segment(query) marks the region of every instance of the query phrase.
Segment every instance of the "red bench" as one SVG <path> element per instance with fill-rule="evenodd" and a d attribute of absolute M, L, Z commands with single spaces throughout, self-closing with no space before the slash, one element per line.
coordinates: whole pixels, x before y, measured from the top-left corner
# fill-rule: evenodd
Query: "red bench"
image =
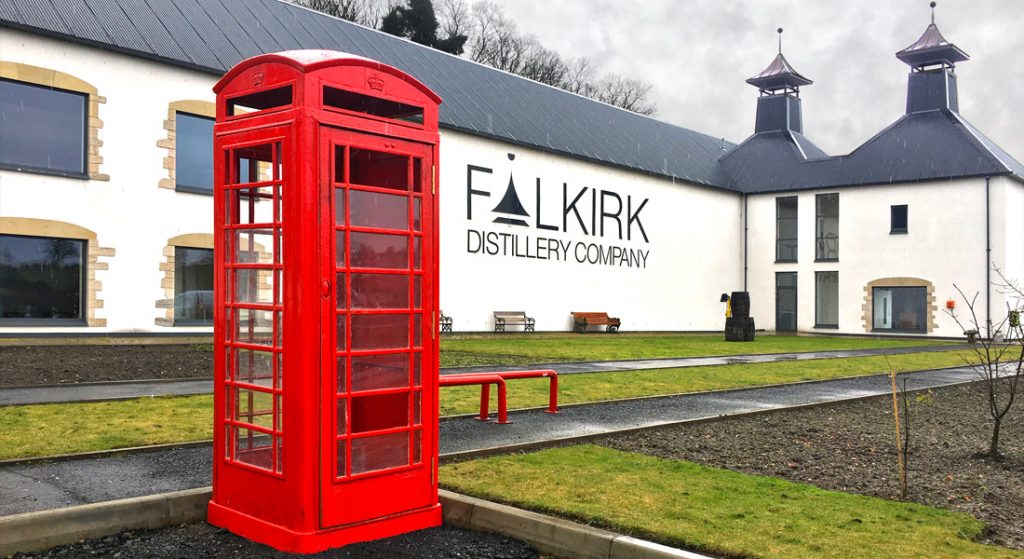
<path fill-rule="evenodd" d="M 608 332 L 617 332 L 620 326 L 621 322 L 619 318 L 609 317 L 607 313 L 601 312 L 571 312 L 574 322 L 574 330 L 579 333 L 584 333 L 588 326 L 598 326 L 605 325 Z"/>

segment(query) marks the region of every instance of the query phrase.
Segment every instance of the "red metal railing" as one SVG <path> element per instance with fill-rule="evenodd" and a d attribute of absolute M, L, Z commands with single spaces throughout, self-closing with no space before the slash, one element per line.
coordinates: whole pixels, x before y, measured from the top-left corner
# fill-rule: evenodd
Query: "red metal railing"
<path fill-rule="evenodd" d="M 549 403 L 546 413 L 555 414 L 559 413 L 557 404 L 558 394 L 558 374 L 553 370 L 504 371 L 444 375 L 440 376 L 440 386 L 455 386 L 479 384 L 481 388 L 480 405 L 480 412 L 476 419 L 484 421 L 489 420 L 490 385 L 495 383 L 498 387 L 498 424 L 505 424 L 509 423 L 507 416 L 507 391 L 506 380 L 530 378 L 549 378 Z"/>

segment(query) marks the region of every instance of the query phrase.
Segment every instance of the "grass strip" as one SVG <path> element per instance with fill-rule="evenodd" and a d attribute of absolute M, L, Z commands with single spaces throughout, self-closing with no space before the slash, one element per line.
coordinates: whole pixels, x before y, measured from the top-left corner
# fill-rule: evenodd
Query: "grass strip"
<path fill-rule="evenodd" d="M 520 455 L 503 456 L 445 466 L 440 471 L 442 485 L 454 491 L 604 527 L 678 547 L 729 557 L 787 558 L 940 559 L 967 557 L 1009 559 L 1024 557 L 1024 553 L 970 541 L 981 533 L 984 525 L 972 516 L 916 504 L 830 491 L 774 478 L 748 475 L 682 461 L 674 461 L 583 444 Z"/>
<path fill-rule="evenodd" d="M 884 356 L 861 357 L 710 366 L 564 375 L 559 377 L 559 405 L 694 392 L 740 388 L 885 373 L 889 367 Z M 898 371 L 915 371 L 963 365 L 969 355 L 963 351 L 946 351 L 887 356 L 889 364 Z M 508 394 L 509 409 L 547 406 L 548 397 L 548 379 L 510 380 Z M 475 412 L 479 405 L 479 387 L 446 387 L 441 393 L 441 414 L 446 415 Z M 491 411 L 496 410 L 496 391 L 492 389 Z"/>
<path fill-rule="evenodd" d="M 101 402 L 7 406 L 0 408 L 0 459 L 46 456 L 168 443 L 185 442 L 212 438 L 213 395 L 208 395 L 176 397 L 157 397 Z"/>
<path fill-rule="evenodd" d="M 655 334 L 645 333 L 595 334 L 551 333 L 512 334 L 498 334 L 446 335 L 441 337 L 441 367 L 450 367 L 498 364 L 517 365 L 536 363 L 619 360 L 728 355 L 913 347 L 949 345 L 948 341 L 886 338 L 758 335 L 755 341 L 744 343 L 725 342 L 721 334 Z"/>
<path fill-rule="evenodd" d="M 157 444 L 204 440 L 212 437 L 212 395 L 145 398 L 105 402 L 31 405 L 0 407 L 0 459 L 45 456 Z M 873 374 L 888 371 L 882 356 L 866 357 L 784 362 L 566 375 L 560 377 L 559 404 L 579 403 L 755 386 Z M 899 370 L 922 370 L 963 364 L 962 351 L 889 355 L 889 362 Z M 510 381 L 509 408 L 541 407 L 547 405 L 548 385 L 546 378 Z M 476 412 L 479 405 L 479 387 L 450 387 L 441 391 L 441 414 L 446 415 Z"/>

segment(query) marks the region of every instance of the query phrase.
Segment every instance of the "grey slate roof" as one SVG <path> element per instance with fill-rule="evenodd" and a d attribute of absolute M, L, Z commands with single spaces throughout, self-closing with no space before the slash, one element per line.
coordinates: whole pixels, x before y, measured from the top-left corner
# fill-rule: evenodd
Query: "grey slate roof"
<path fill-rule="evenodd" d="M 512 143 L 718 188 L 730 188 L 730 182 L 716 162 L 723 150 L 722 140 L 623 110 L 471 62 L 423 46 L 277 0 L 0 0 L 0 24 L 188 67 L 219 75 L 243 59 L 259 54 L 294 49 L 324 48 L 362 55 L 397 67 L 421 80 L 443 98 L 440 115 L 441 126 Z"/>
<path fill-rule="evenodd" d="M 794 133 L 785 131 L 755 134 L 722 158 L 722 166 L 743 192 L 753 193 L 830 188 L 848 186 L 888 184 L 970 177 L 1013 175 L 1024 181 L 1024 167 L 954 112 L 946 109 L 907 114 L 846 156 L 829 157 L 801 153 L 796 143 L 807 140 Z"/>
<path fill-rule="evenodd" d="M 0 26 L 22 29 L 219 75 L 241 60 L 261 53 L 310 48 L 324 48 L 357 54 L 401 68 L 424 82 L 444 99 L 440 116 L 442 127 L 584 159 L 709 186 L 752 193 L 890 183 L 991 175 L 1011 175 L 1024 182 L 1024 167 L 955 113 L 945 110 L 906 115 L 847 156 L 829 157 L 801 134 L 790 132 L 757 133 L 738 147 L 717 138 L 644 117 L 277 0 L 0 0 Z"/>

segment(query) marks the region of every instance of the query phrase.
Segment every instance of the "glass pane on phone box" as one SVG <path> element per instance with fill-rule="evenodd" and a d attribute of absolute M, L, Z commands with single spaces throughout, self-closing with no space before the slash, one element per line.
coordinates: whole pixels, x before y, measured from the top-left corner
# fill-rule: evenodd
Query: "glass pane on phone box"
<path fill-rule="evenodd" d="M 350 225 L 355 226 L 402 230 L 409 230 L 408 196 L 356 190 L 352 189 L 349 196 L 350 208 Z"/>
<path fill-rule="evenodd" d="M 376 233 L 358 232 L 351 232 L 349 238 L 351 244 L 350 251 L 351 266 L 362 268 L 409 269 L 409 240 L 407 236 Z"/>
<path fill-rule="evenodd" d="M 273 387 L 273 353 L 266 351 L 257 351 L 239 348 L 235 350 L 236 381 L 268 387 Z"/>
<path fill-rule="evenodd" d="M 409 187 L 409 179 L 408 175 L 409 157 L 401 155 L 358 148 L 351 148 L 349 165 L 350 183 L 406 191 Z"/>
<path fill-rule="evenodd" d="M 407 275 L 384 274 L 351 274 L 351 293 L 352 309 L 405 309 L 409 307 L 409 279 Z"/>
<path fill-rule="evenodd" d="M 409 434 L 405 432 L 352 439 L 352 447 L 351 466 L 353 474 L 362 473 L 407 465 L 409 460 Z"/>
<path fill-rule="evenodd" d="M 409 355 L 406 353 L 394 354 L 358 356 L 352 356 L 352 387 L 353 391 L 395 388 L 409 386 Z"/>
<path fill-rule="evenodd" d="M 387 315 L 351 315 L 351 342 L 353 350 L 392 349 L 403 349 L 409 347 L 409 316 L 405 314 Z"/>

